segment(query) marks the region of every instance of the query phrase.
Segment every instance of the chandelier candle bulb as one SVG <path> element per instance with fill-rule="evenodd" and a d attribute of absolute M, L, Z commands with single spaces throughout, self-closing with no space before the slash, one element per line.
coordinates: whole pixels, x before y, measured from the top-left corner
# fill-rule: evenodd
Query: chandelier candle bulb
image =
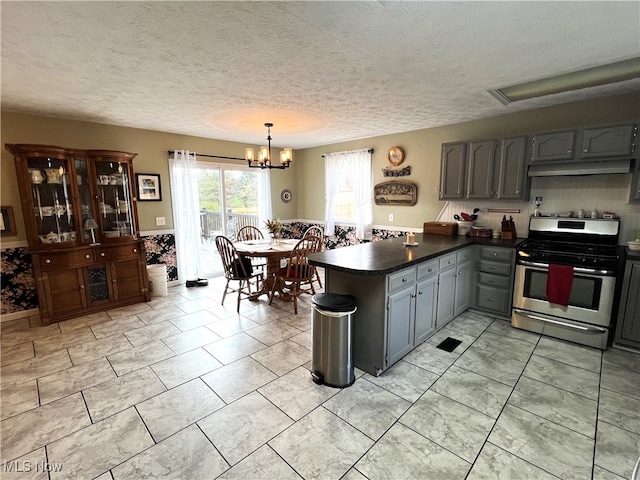
<path fill-rule="evenodd" d="M 245 151 L 245 159 L 247 162 L 251 162 L 254 161 L 254 153 L 253 148 L 246 148 Z"/>

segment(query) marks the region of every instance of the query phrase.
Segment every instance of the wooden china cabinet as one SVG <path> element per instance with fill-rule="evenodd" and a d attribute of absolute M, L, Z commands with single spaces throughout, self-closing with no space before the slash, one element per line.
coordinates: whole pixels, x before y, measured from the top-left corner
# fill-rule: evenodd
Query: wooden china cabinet
<path fill-rule="evenodd" d="M 144 243 L 139 234 L 132 162 L 136 154 L 116 151 L 71 149 L 52 146 L 24 144 L 6 144 L 5 148 L 14 155 L 23 213 L 36 284 L 41 318 L 45 324 L 121 306 L 150 300 Z"/>

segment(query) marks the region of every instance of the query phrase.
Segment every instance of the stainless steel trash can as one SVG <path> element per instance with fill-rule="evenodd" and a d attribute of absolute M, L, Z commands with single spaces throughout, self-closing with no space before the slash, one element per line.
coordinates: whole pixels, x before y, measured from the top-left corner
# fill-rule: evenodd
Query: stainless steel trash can
<path fill-rule="evenodd" d="M 312 356 L 311 373 L 314 383 L 340 388 L 351 386 L 355 382 L 352 348 L 353 315 L 356 311 L 356 300 L 353 296 L 331 293 L 315 294 L 312 299 Z"/>

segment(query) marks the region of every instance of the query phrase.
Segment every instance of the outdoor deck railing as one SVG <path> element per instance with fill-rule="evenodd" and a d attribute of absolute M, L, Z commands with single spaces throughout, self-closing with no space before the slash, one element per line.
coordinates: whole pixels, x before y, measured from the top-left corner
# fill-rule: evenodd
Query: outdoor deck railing
<path fill-rule="evenodd" d="M 223 231 L 222 220 L 222 212 L 218 211 L 202 210 L 200 213 L 201 233 L 204 240 L 211 240 L 217 235 L 221 235 Z M 227 212 L 227 222 L 228 238 L 233 241 L 236 233 L 239 229 L 245 226 L 250 225 L 260 228 L 258 215 Z"/>

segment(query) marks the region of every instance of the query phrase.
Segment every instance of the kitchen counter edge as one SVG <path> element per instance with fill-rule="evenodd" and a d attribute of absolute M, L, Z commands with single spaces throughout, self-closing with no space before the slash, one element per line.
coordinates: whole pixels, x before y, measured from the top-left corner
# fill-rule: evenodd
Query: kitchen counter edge
<path fill-rule="evenodd" d="M 309 261 L 312 265 L 356 275 L 367 276 L 385 275 L 463 248 L 467 246 L 476 244 L 499 247 L 515 248 L 526 239 L 522 238 L 510 240 L 476 237 L 454 236 L 446 236 L 431 234 L 416 234 L 416 246 L 404 246 L 405 237 L 398 237 L 328 250 L 310 255 Z"/>

